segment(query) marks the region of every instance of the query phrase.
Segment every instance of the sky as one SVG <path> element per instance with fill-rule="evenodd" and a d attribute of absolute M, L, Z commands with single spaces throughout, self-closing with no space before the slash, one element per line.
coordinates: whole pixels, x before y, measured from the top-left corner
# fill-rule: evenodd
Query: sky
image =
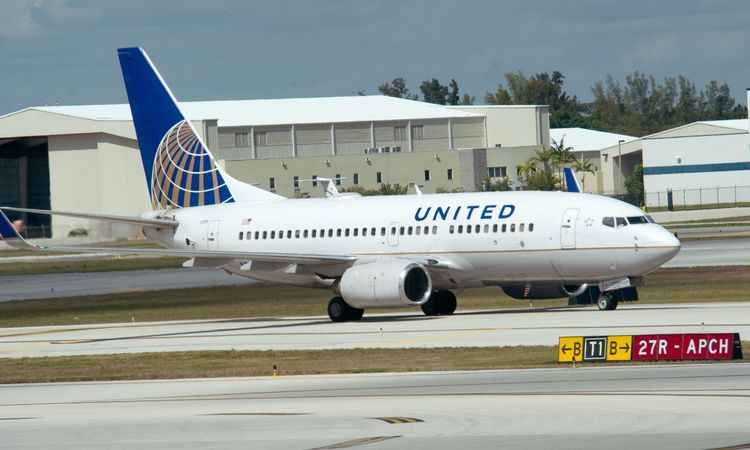
<path fill-rule="evenodd" d="M 202 100 L 313 97 L 377 93 L 379 83 L 403 76 L 414 92 L 422 80 L 437 78 L 445 84 L 455 77 L 463 92 L 476 96 L 478 103 L 503 80 L 503 73 L 519 70 L 527 74 L 557 70 L 565 74 L 567 90 L 585 100 L 591 99 L 591 85 L 609 74 L 620 80 L 636 70 L 661 78 L 684 74 L 700 87 L 712 79 L 728 82 L 736 99 L 745 104 L 745 89 L 750 86 L 750 1 L 746 0 L 616 0 L 490 0 L 486 1 L 400 0 L 309 0 L 305 1 L 177 0 L 0 0 L 0 115 L 29 106 L 120 103 L 126 100 L 116 55 L 117 47 L 138 46 L 145 48 L 179 100 Z"/>

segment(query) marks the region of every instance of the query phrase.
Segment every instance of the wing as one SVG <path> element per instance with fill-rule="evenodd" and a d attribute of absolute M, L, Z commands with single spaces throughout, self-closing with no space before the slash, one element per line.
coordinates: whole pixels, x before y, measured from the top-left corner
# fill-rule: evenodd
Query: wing
<path fill-rule="evenodd" d="M 181 249 L 133 248 L 84 247 L 74 246 L 40 246 L 27 241 L 21 236 L 18 224 L 13 224 L 1 209 L 20 211 L 20 208 L 1 208 L 0 213 L 0 238 L 13 248 L 38 251 L 58 251 L 84 253 L 102 253 L 136 255 L 165 256 L 171 256 L 191 258 L 229 259 L 308 264 L 336 264 L 353 262 L 356 258 L 351 256 L 281 253 L 246 252 L 242 251 L 224 251 Z M 170 221 L 158 220 L 153 221 L 147 220 L 150 226 L 158 226 L 171 225 Z M 82 217 L 100 218 L 100 216 L 70 213 Z M 22 210 L 31 212 L 35 210 Z"/>
<path fill-rule="evenodd" d="M 108 215 L 61 211 L 44 210 L 10 207 L 0 207 L 3 210 L 35 214 L 52 215 L 58 215 L 79 218 L 100 220 L 104 221 L 154 227 L 161 228 L 167 227 L 172 228 L 176 228 L 178 224 L 177 221 L 164 219 L 149 219 L 137 217 L 113 215 Z"/>

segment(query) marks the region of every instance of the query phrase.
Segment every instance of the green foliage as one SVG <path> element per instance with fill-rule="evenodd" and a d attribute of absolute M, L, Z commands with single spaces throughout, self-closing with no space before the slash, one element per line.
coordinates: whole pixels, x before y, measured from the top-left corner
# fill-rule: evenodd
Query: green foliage
<path fill-rule="evenodd" d="M 572 163 L 572 167 L 575 172 L 581 174 L 581 186 L 582 190 L 585 190 L 586 173 L 596 174 L 596 168 L 590 160 L 582 159 L 576 159 Z"/>
<path fill-rule="evenodd" d="M 364 196 L 387 195 L 403 195 L 407 193 L 408 189 L 408 185 L 394 184 L 387 184 L 381 184 L 379 188 L 375 189 L 366 189 L 360 186 L 354 186 L 343 189 L 342 192 L 353 192 L 358 193 Z"/>
<path fill-rule="evenodd" d="M 527 190 L 532 190 L 547 191 L 558 190 L 560 187 L 559 179 L 552 171 L 542 170 L 541 171 L 537 171 L 527 175 L 524 181 L 524 188 Z"/>
<path fill-rule="evenodd" d="M 406 85 L 406 82 L 404 78 L 399 77 L 394 79 L 390 82 L 386 82 L 377 87 L 381 94 L 388 96 L 413 100 L 417 100 L 418 98 L 417 94 L 412 94 Z"/>
<path fill-rule="evenodd" d="M 445 105 L 447 103 L 447 99 L 449 95 L 449 87 L 442 85 L 437 79 L 433 78 L 434 79 L 423 81 L 420 87 L 420 89 L 423 95 L 423 102 Z M 457 84 L 455 89 L 458 89 Z"/>
<path fill-rule="evenodd" d="M 633 172 L 625 177 L 624 184 L 627 192 L 630 197 L 636 199 L 639 205 L 644 205 L 644 194 L 643 171 L 643 166 L 639 164 L 635 166 Z"/>
<path fill-rule="evenodd" d="M 511 189 L 510 180 L 506 177 L 501 178 L 493 181 L 490 177 L 485 177 L 482 184 L 482 191 L 488 192 L 493 191 L 509 191 L 513 189 Z"/>

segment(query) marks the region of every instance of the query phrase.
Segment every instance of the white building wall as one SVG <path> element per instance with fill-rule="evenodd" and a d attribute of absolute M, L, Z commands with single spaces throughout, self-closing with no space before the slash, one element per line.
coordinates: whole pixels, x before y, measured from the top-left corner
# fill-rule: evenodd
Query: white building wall
<path fill-rule="evenodd" d="M 673 201 L 676 206 L 721 203 L 750 202 L 750 170 L 743 168 L 750 164 L 750 154 L 748 150 L 748 133 L 740 134 L 648 139 L 643 139 L 644 183 L 647 206 L 666 206 L 668 189 L 673 191 Z M 721 170 L 731 168 L 730 164 L 740 164 L 743 170 Z M 677 173 L 652 173 L 664 170 Z"/>
<path fill-rule="evenodd" d="M 499 106 L 488 105 L 484 106 L 457 106 L 453 108 L 486 115 L 486 147 L 495 147 L 499 145 L 516 147 L 521 146 L 549 146 L 549 110 L 547 106 L 523 105 L 503 105 Z"/>

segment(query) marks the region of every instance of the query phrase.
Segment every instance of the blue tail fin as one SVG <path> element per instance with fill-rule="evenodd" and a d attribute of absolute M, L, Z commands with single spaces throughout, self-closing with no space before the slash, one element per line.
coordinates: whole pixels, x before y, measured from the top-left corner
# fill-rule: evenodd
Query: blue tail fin
<path fill-rule="evenodd" d="M 268 200 L 279 196 L 233 179 L 220 168 L 192 125 L 182 113 L 175 98 L 145 52 L 139 48 L 123 48 L 117 50 L 140 149 L 147 183 L 153 209 L 164 209 L 208 205 L 241 201 Z"/>
<path fill-rule="evenodd" d="M 568 193 L 569 192 L 582 192 L 579 184 L 576 178 L 572 169 L 566 166 L 563 170 L 564 170 L 565 183 L 566 183 Z"/>
<path fill-rule="evenodd" d="M 38 250 L 37 246 L 27 243 L 21 235 L 21 231 L 10 221 L 5 212 L 0 209 L 0 240 L 12 247 L 19 249 L 23 249 Z"/>

